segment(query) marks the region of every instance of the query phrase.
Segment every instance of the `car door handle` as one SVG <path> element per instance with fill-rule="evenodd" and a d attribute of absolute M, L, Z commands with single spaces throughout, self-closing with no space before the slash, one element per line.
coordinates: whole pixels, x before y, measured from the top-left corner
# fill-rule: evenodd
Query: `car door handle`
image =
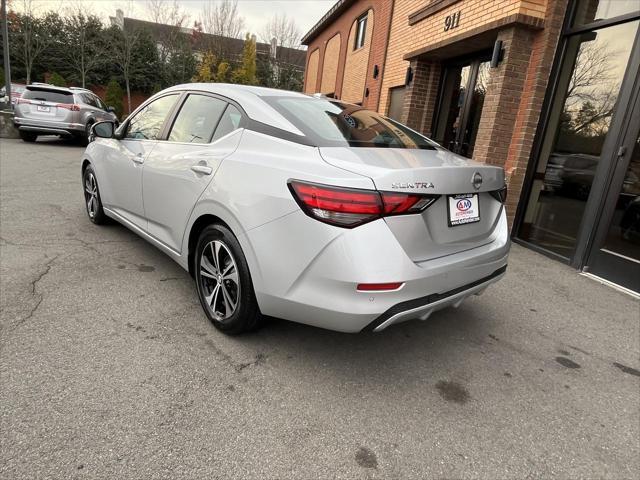
<path fill-rule="evenodd" d="M 210 167 L 205 165 L 195 165 L 191 167 L 191 170 L 197 173 L 203 174 L 206 175 L 211 175 L 213 171 L 214 170 Z"/>
<path fill-rule="evenodd" d="M 143 153 L 139 153 L 132 157 L 132 161 L 135 163 L 139 164 L 143 164 L 144 162 L 144 158 L 142 154 Z"/>

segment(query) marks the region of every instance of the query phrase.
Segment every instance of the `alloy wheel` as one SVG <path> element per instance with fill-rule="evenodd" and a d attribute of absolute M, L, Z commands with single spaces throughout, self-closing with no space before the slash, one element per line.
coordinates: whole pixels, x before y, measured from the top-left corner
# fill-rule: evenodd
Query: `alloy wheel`
<path fill-rule="evenodd" d="M 89 172 L 85 180 L 85 199 L 87 207 L 88 216 L 93 219 L 96 215 L 98 210 L 98 194 L 97 183 L 94 174 L 91 172 Z"/>
<path fill-rule="evenodd" d="M 203 249 L 200 261 L 199 280 L 206 303 L 212 314 L 218 321 L 223 321 L 232 316 L 239 306 L 240 292 L 240 284 L 236 262 L 228 247 L 222 242 L 217 239 L 208 243 Z"/>

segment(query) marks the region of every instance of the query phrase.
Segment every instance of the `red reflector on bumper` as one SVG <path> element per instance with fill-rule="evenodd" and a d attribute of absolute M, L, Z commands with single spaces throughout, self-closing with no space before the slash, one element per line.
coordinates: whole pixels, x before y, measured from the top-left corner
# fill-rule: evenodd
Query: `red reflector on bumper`
<path fill-rule="evenodd" d="M 403 284 L 405 282 L 394 282 L 392 283 L 365 283 L 357 285 L 357 291 L 390 291 L 399 289 Z"/>

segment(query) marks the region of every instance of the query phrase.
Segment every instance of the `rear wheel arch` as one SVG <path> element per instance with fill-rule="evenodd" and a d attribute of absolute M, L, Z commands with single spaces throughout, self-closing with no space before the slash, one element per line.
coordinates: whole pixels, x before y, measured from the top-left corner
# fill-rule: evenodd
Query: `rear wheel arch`
<path fill-rule="evenodd" d="M 197 243 L 201 233 L 207 226 L 217 224 L 221 225 L 228 229 L 231 233 L 235 234 L 228 224 L 218 217 L 211 214 L 204 214 L 197 218 L 193 224 L 189 233 L 188 244 L 188 268 L 189 274 L 193 277 L 195 277 L 194 266 L 194 257 L 197 245 Z"/>
<path fill-rule="evenodd" d="M 81 178 L 85 179 L 84 178 L 84 173 L 88 166 L 93 166 L 91 161 L 89 159 L 85 158 L 82 162 L 81 173 Z"/>

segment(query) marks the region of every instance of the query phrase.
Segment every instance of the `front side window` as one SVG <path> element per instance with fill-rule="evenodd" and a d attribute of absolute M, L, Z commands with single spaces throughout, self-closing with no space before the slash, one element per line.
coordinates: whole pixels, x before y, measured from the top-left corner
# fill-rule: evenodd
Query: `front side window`
<path fill-rule="evenodd" d="M 425 137 L 395 121 L 359 106 L 317 98 L 287 97 L 261 97 L 300 130 L 317 146 L 388 148 L 435 149 L 435 144 Z"/>
<path fill-rule="evenodd" d="M 368 14 L 365 14 L 357 20 L 357 26 L 354 49 L 357 49 L 363 47 L 365 43 L 366 30 Z"/>
<path fill-rule="evenodd" d="M 157 139 L 167 116 L 171 110 L 179 94 L 170 94 L 157 99 L 147 105 L 134 116 L 128 123 L 125 138 L 132 139 L 144 139 L 153 140 Z"/>
<path fill-rule="evenodd" d="M 178 115 L 171 129 L 168 140 L 173 142 L 196 143 L 208 143 L 211 139 L 214 131 L 219 122 L 220 118 L 226 107 L 227 103 L 220 99 L 204 95 L 190 94 L 182 106 Z"/>

